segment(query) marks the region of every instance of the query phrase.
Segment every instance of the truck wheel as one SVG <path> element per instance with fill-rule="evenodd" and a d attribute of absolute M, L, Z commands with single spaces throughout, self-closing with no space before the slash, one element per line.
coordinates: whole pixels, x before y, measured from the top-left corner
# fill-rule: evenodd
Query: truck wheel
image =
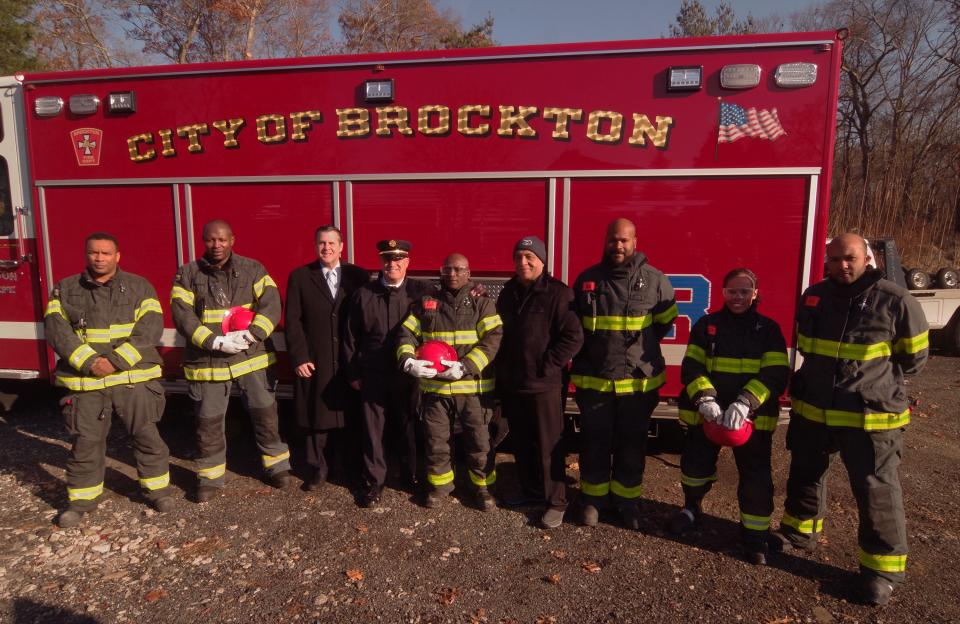
<path fill-rule="evenodd" d="M 948 268 L 941 268 L 936 275 L 936 279 L 937 283 L 940 288 L 949 289 L 957 288 L 958 284 L 958 275 L 956 271 Z"/>
<path fill-rule="evenodd" d="M 906 282 L 910 290 L 920 290 L 928 288 L 931 281 L 928 273 L 920 269 L 911 269 L 906 272 Z"/>

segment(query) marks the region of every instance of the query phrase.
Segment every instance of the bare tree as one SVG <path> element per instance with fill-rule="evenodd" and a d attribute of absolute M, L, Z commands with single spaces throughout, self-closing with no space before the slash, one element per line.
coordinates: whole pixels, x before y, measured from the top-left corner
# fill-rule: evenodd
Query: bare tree
<path fill-rule="evenodd" d="M 490 16 L 481 24 L 465 31 L 461 28 L 459 19 L 449 10 L 438 10 L 431 0 L 349 0 L 337 19 L 344 39 L 343 47 L 346 52 L 389 52 L 405 50 L 439 49 L 459 46 L 465 43 L 472 46 L 483 45 L 495 45 L 492 38 L 493 20 Z"/>
<path fill-rule="evenodd" d="M 124 48 L 122 43 L 115 40 L 109 32 L 108 24 L 114 17 L 109 7 L 99 2 L 90 2 L 86 0 L 37 0 L 30 18 L 35 34 L 32 44 L 34 52 L 44 66 L 53 70 L 84 69 L 96 67 L 109 67 L 129 64 L 137 59 L 137 54 Z"/>

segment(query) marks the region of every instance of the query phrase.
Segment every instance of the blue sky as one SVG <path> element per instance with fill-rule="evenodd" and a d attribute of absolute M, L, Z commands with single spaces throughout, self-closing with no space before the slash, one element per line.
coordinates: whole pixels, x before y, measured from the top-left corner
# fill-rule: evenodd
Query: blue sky
<path fill-rule="evenodd" d="M 657 38 L 668 34 L 668 25 L 673 22 L 681 4 L 679 0 L 435 0 L 437 7 L 450 7 L 462 18 L 464 26 L 475 25 L 491 13 L 494 18 L 494 37 L 501 45 L 511 45 L 608 40 Z M 789 15 L 813 4 L 813 0 L 799 2 L 790 0 L 775 3 L 768 0 L 728 0 L 738 19 L 751 14 L 756 17 L 765 17 L 775 14 L 782 18 L 789 31 Z M 700 0 L 711 15 L 719 0 Z"/>

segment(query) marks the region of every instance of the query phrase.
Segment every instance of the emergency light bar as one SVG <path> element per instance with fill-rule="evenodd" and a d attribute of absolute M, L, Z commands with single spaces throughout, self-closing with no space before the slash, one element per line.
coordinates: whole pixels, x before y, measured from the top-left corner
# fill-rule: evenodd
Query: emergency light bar
<path fill-rule="evenodd" d="M 702 66 L 677 66 L 669 68 L 668 73 L 667 91 L 695 91 L 700 89 L 702 85 Z"/>
<path fill-rule="evenodd" d="M 100 100 L 96 95 L 90 94 L 79 94 L 70 96 L 69 101 L 69 111 L 74 114 L 81 115 L 88 115 L 96 112 L 99 108 Z"/>
<path fill-rule="evenodd" d="M 774 76 L 776 84 L 781 87 L 800 87 L 812 85 L 816 81 L 817 73 L 817 65 L 813 63 L 799 62 L 794 63 L 781 64 L 776 70 Z"/>
<path fill-rule="evenodd" d="M 112 113 L 132 113 L 136 112 L 136 104 L 134 91 L 128 92 L 113 92 L 108 94 L 108 110 Z"/>
<path fill-rule="evenodd" d="M 722 88 L 733 89 L 744 89 L 754 87 L 758 85 L 760 80 L 761 72 L 759 65 L 751 64 L 732 64 L 723 66 L 720 75 L 720 80 Z"/>
<path fill-rule="evenodd" d="M 64 103 L 62 98 L 55 96 L 41 96 L 36 99 L 34 104 L 35 114 L 40 117 L 51 117 L 60 113 L 63 108 Z"/>

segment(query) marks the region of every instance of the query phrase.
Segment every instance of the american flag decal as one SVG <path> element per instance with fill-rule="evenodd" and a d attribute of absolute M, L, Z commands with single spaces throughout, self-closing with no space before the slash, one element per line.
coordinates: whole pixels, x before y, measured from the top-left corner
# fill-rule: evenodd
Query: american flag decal
<path fill-rule="evenodd" d="M 745 109 L 739 105 L 721 102 L 718 139 L 718 143 L 734 142 L 744 137 L 767 139 L 773 141 L 786 133 L 779 121 L 776 107 L 771 110 L 751 108 Z"/>

